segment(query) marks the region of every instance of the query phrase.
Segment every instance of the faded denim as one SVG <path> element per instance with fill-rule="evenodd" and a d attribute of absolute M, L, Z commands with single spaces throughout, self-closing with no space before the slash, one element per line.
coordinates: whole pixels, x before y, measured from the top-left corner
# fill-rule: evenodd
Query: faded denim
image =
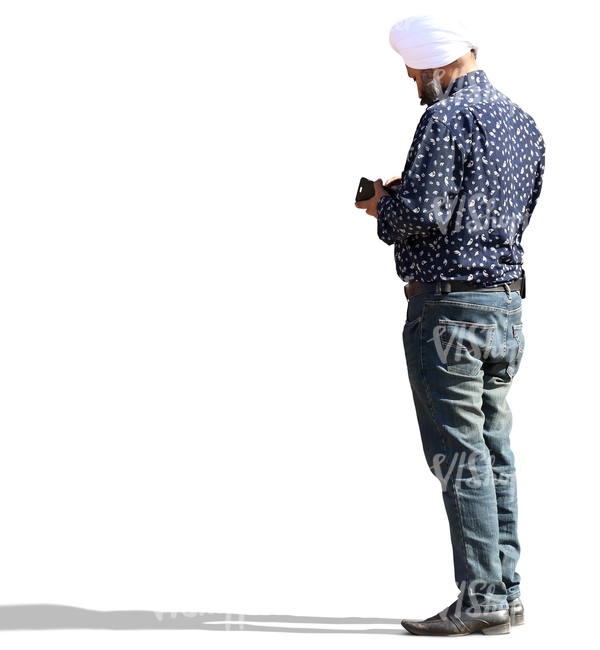
<path fill-rule="evenodd" d="M 506 398 L 519 367 L 524 349 L 520 293 L 507 290 L 503 292 L 485 292 L 481 291 L 427 294 L 410 299 L 403 336 L 409 377 L 426 458 L 430 470 L 441 482 L 444 502 L 450 526 L 456 580 L 465 606 L 505 609 L 508 601 L 520 596 L 520 577 L 516 571 L 520 550 L 517 532 L 517 500 L 514 458 L 510 446 L 512 418 Z"/>

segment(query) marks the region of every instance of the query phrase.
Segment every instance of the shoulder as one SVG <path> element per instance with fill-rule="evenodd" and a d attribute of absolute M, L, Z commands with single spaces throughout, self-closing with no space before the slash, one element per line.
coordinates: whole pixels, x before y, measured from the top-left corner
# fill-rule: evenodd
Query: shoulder
<path fill-rule="evenodd" d="M 534 120 L 517 104 L 489 83 L 485 74 L 470 73 L 466 82 L 461 85 L 461 79 L 456 80 L 455 84 L 450 93 L 428 108 L 426 112 L 428 122 L 441 124 L 447 128 L 453 136 L 459 139 L 466 136 L 476 130 L 491 131 L 501 128 L 506 128 L 510 129 L 526 125 L 531 129 L 537 129 Z"/>

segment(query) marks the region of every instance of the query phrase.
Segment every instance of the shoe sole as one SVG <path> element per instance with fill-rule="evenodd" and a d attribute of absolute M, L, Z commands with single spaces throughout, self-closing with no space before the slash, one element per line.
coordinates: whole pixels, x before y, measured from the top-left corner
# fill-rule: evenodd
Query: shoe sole
<path fill-rule="evenodd" d="M 486 635 L 495 635 L 506 634 L 510 633 L 510 623 L 500 625 L 496 626 L 482 629 L 481 632 Z"/>
<path fill-rule="evenodd" d="M 478 630 L 473 630 L 449 634 L 438 634 L 412 629 L 401 621 L 402 626 L 409 632 L 414 635 L 423 636 L 464 636 L 480 632 L 486 635 L 496 635 L 509 634 L 511 631 L 511 627 L 510 623 L 506 623 Z"/>

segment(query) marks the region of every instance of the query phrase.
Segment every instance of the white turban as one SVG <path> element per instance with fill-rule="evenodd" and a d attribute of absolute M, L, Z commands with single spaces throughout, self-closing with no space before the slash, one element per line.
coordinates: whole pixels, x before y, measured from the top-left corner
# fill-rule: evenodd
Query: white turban
<path fill-rule="evenodd" d="M 426 14 L 410 17 L 397 23 L 392 27 L 389 38 L 391 46 L 402 56 L 406 65 L 417 70 L 434 69 L 448 65 L 473 49 L 477 52 L 477 47 L 470 38 L 464 26 L 454 17 L 442 14 Z"/>

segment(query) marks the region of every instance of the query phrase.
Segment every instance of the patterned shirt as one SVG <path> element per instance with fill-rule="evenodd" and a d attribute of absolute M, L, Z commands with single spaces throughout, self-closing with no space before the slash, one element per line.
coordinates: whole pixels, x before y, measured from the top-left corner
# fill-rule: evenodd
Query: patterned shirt
<path fill-rule="evenodd" d="M 407 159 L 402 178 L 394 188 L 395 197 L 382 197 L 377 204 L 378 236 L 389 245 L 394 244 L 397 274 L 406 282 L 413 280 L 423 281 L 452 280 L 483 285 L 509 283 L 521 276 L 523 259 L 522 236 L 540 193 L 544 166 L 544 141 L 532 118 L 490 84 L 484 72 L 479 70 L 459 77 L 450 84 L 441 99 L 426 109 L 418 125 Z"/>

